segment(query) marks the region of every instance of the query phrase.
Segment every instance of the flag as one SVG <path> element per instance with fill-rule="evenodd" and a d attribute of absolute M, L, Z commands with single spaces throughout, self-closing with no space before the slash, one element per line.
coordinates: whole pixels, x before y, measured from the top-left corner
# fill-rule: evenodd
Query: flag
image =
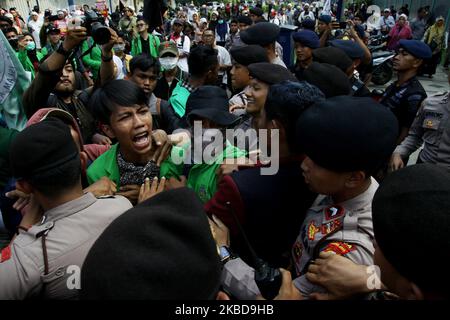
<path fill-rule="evenodd" d="M 29 86 L 31 82 L 30 74 L 26 72 L 16 56 L 15 52 L 12 48 L 2 32 L 0 32 L 0 115 L 6 123 L 9 128 L 18 130 L 22 130 L 25 126 L 27 120 L 22 103 L 22 95 Z"/>
<path fill-rule="evenodd" d="M 322 14 L 325 15 L 330 15 L 331 17 L 331 0 L 326 0 L 326 1 L 323 8 Z"/>

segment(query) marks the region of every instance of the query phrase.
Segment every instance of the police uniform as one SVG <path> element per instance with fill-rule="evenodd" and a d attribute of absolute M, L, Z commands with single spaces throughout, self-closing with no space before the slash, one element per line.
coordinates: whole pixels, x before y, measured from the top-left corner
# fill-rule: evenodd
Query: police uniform
<path fill-rule="evenodd" d="M 394 152 L 399 154 L 403 157 L 408 157 L 424 143 L 424 148 L 420 153 L 417 161 L 442 165 L 450 168 L 450 109 L 449 92 L 445 92 L 433 96 L 426 99 L 419 110 L 407 136 L 400 145 L 396 148 Z"/>
<path fill-rule="evenodd" d="M 371 206 L 372 199 L 378 187 L 378 183 L 371 177 L 371 185 L 365 192 L 352 199 L 346 201 L 338 205 L 333 203 L 331 197 L 327 196 L 319 196 L 313 205 L 308 211 L 299 235 L 292 249 L 292 256 L 297 277 L 294 281 L 294 284 L 304 296 L 308 296 L 310 293 L 324 291 L 320 286 L 314 285 L 307 280 L 305 275 L 312 260 L 316 259 L 320 252 L 333 252 L 339 255 L 345 256 L 357 264 L 372 265 L 374 249 L 373 242 L 374 237 L 373 232 Z"/>
<path fill-rule="evenodd" d="M 388 87 L 379 102 L 391 109 L 391 110 L 397 118 L 400 127 L 410 127 L 414 119 L 421 104 L 427 95 L 423 87 L 415 76 L 399 86 L 398 86 L 396 81 Z M 417 40 L 405 40 L 403 39 L 399 41 L 399 46 L 418 59 L 427 59 L 431 58 L 431 50 L 427 44 Z"/>
<path fill-rule="evenodd" d="M 316 49 L 320 47 L 320 42 L 319 38 L 316 33 L 310 30 L 302 30 L 293 34 L 293 38 L 294 42 L 300 43 L 304 46 L 312 49 Z M 305 80 L 304 75 L 306 68 L 301 67 L 298 60 L 296 64 L 290 67 L 291 72 L 293 72 L 299 81 Z"/>
<path fill-rule="evenodd" d="M 0 274 L 0 299 L 22 299 L 36 297 L 55 299 L 78 299 L 79 288 L 71 288 L 69 284 L 79 282 L 79 278 L 73 282 L 68 278 L 75 272 L 69 267 L 81 268 L 89 250 L 97 238 L 114 219 L 133 206 L 126 198 L 120 196 L 110 197 L 103 199 L 96 199 L 90 192 L 81 197 L 52 209 L 46 212 L 40 224 L 34 225 L 26 231 L 22 229 L 9 246 L 3 249 L 1 253 Z"/>

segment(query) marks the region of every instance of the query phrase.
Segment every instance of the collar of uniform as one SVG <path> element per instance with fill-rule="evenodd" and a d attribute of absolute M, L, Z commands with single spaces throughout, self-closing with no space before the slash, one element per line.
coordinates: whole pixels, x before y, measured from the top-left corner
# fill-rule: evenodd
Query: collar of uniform
<path fill-rule="evenodd" d="M 90 206 L 97 201 L 97 200 L 93 194 L 89 192 L 78 198 L 63 204 L 59 206 L 49 210 L 44 214 L 45 218 L 43 221 L 43 223 L 60 220 L 61 219 L 69 216 L 85 209 Z"/>
<path fill-rule="evenodd" d="M 347 210 L 350 211 L 357 211 L 371 204 L 373 197 L 379 185 L 376 180 L 372 177 L 371 178 L 371 183 L 367 190 L 359 195 L 353 198 L 338 204 Z"/>
<path fill-rule="evenodd" d="M 339 205 L 343 207 L 349 211 L 357 211 L 365 207 L 372 202 L 373 197 L 378 187 L 377 181 L 371 176 L 371 183 L 369 187 L 366 191 L 359 195 L 351 199 L 345 201 L 341 203 L 336 203 L 333 201 L 331 196 L 319 195 L 309 210 L 318 212 L 323 210 L 324 206 L 328 206 Z"/>

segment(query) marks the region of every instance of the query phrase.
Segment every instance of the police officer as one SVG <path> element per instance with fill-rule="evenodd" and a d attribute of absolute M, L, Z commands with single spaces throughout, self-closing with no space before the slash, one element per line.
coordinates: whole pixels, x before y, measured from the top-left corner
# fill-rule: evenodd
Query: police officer
<path fill-rule="evenodd" d="M 313 60 L 313 50 L 320 47 L 319 37 L 313 31 L 307 30 L 302 30 L 293 34 L 293 39 L 295 43 L 296 60 L 296 64 L 290 68 L 290 69 L 300 81 L 305 80 L 303 76 L 304 71 L 312 64 Z"/>
<path fill-rule="evenodd" d="M 249 45 L 245 46 L 234 47 L 230 49 L 230 54 L 232 58 L 231 81 L 233 89 L 236 93 L 229 101 L 229 105 L 234 108 L 232 111 L 239 106 L 240 107 L 245 108 L 247 101 L 245 94 L 245 90 L 250 82 L 250 75 L 247 66 L 253 63 L 268 62 L 267 53 L 260 45 Z"/>
<path fill-rule="evenodd" d="M 287 67 L 283 61 L 280 57 L 282 54 L 276 50 L 276 40 L 280 32 L 280 27 L 274 24 L 267 22 L 260 22 L 248 28 L 240 33 L 241 39 L 245 44 L 249 45 L 253 44 L 255 45 L 259 45 L 266 49 L 269 61 L 273 64 L 278 64 L 284 67 Z"/>
<path fill-rule="evenodd" d="M 320 194 L 307 212 L 298 237 L 293 247 L 292 255 L 297 277 L 293 282 L 298 298 L 308 297 L 310 293 L 324 290 L 308 282 L 305 276 L 308 267 L 320 252 L 332 252 L 344 256 L 357 263 L 373 265 L 374 239 L 372 222 L 371 205 L 372 199 L 378 186 L 377 182 L 371 177 L 387 159 L 394 148 L 398 132 L 398 126 L 395 117 L 387 110 L 369 98 L 363 98 L 340 96 L 316 103 L 301 114 L 297 122 L 297 143 L 306 156 L 301 166 L 305 180 L 311 190 Z M 259 292 L 250 269 L 241 259 L 237 258 L 225 263 L 223 285 L 230 293 L 249 299 Z M 364 126 L 356 125 L 363 122 Z"/>
<path fill-rule="evenodd" d="M 351 66 L 347 71 L 347 75 L 349 75 L 351 86 L 351 95 L 358 97 L 370 97 L 371 93 L 364 83 L 364 82 L 360 80 L 358 72 L 356 70 L 361 64 L 364 57 L 364 50 L 356 42 L 349 40 L 334 40 L 330 42 L 331 46 L 335 47 L 344 51 L 347 55 L 353 62 Z"/>
<path fill-rule="evenodd" d="M 390 108 L 398 120 L 400 131 L 397 142 L 400 143 L 407 135 L 410 127 L 422 102 L 427 96 L 424 89 L 416 77 L 419 68 L 425 59 L 431 58 L 431 50 L 427 44 L 417 40 L 405 40 L 403 39 L 399 41 L 399 50 L 393 60 L 393 69 L 397 71 L 398 79 L 386 89 L 380 101 L 380 103 Z"/>
<path fill-rule="evenodd" d="M 409 131 L 408 135 L 395 150 L 392 156 L 390 166 L 393 171 L 403 167 L 404 163 L 402 159 L 408 158 L 414 152 L 424 143 L 424 147 L 418 156 L 417 163 L 427 163 L 440 164 L 450 169 L 450 93 L 446 92 L 437 94 L 424 100 L 424 101 Z M 450 82 L 450 73 L 449 75 L 449 84 Z"/>
<path fill-rule="evenodd" d="M 110 197 L 106 199 L 97 199 L 90 193 L 83 194 L 81 183 L 81 171 L 85 160 L 80 160 L 79 150 L 75 144 L 68 126 L 59 119 L 50 118 L 28 127 L 18 134 L 10 149 L 12 172 L 17 179 L 18 189 L 30 194 L 30 202 L 15 237 L 8 246 L 1 251 L 0 268 L 0 299 L 22 299 L 35 297 L 59 299 L 77 299 L 79 293 L 80 269 L 87 254 L 93 243 L 111 221 L 131 207 L 130 202 L 123 197 Z"/>

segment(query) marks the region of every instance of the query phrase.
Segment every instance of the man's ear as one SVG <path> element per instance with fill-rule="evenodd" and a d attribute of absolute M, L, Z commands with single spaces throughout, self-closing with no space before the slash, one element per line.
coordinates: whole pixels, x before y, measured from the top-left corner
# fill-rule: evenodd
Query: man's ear
<path fill-rule="evenodd" d="M 422 65 L 423 61 L 422 59 L 415 58 L 414 63 L 413 61 L 413 66 L 414 68 L 418 68 Z"/>
<path fill-rule="evenodd" d="M 349 188 L 354 188 L 359 186 L 365 181 L 367 177 L 365 172 L 363 171 L 353 171 L 355 172 L 351 172 L 346 182 L 346 186 Z"/>
<path fill-rule="evenodd" d="M 87 169 L 88 157 L 87 153 L 85 151 L 81 151 L 80 153 L 81 169 L 83 173 L 85 173 Z"/>
<path fill-rule="evenodd" d="M 115 135 L 110 125 L 102 124 L 101 123 L 100 127 L 103 132 L 111 139 L 115 138 Z"/>
<path fill-rule="evenodd" d="M 226 300 L 230 300 L 230 298 L 225 292 L 221 291 L 220 291 L 217 293 L 216 300 L 222 301 Z"/>
<path fill-rule="evenodd" d="M 34 189 L 27 181 L 23 180 L 17 180 L 16 183 L 16 189 L 23 192 L 28 194 L 33 193 Z"/>

